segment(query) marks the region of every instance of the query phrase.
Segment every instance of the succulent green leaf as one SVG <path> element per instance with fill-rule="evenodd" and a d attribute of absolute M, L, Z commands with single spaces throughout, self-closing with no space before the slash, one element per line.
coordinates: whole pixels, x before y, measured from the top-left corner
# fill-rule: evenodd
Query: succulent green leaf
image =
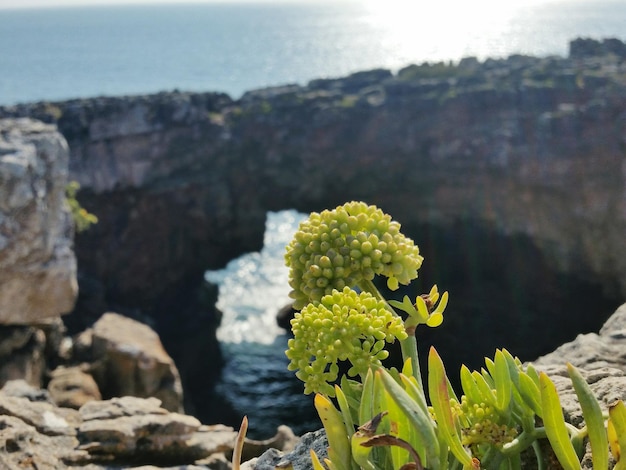
<path fill-rule="evenodd" d="M 615 468 L 626 468 L 626 458 L 622 458 L 626 452 L 626 407 L 621 399 L 609 407 L 609 428 L 611 436 L 610 438 L 611 450 L 617 462 Z"/>
<path fill-rule="evenodd" d="M 388 303 L 393 307 L 403 311 L 411 316 L 417 315 L 418 313 L 415 307 L 407 295 L 404 295 L 402 303 L 394 300 L 389 300 Z"/>
<path fill-rule="evenodd" d="M 361 431 L 358 431 L 351 436 L 351 444 L 352 454 L 360 469 L 365 470 L 378 470 L 376 466 L 370 459 L 370 455 L 372 448 L 360 445 L 370 439 L 370 437 Z"/>
<path fill-rule="evenodd" d="M 547 437 L 557 458 L 565 470 L 580 470 L 581 466 L 574 448 L 570 440 L 569 434 L 566 426 L 558 394 L 555 385 L 545 373 L 539 373 L 541 398 L 543 413 L 543 419 Z"/>
<path fill-rule="evenodd" d="M 352 459 L 350 441 L 348 437 L 342 415 L 335 407 L 328 397 L 320 394 L 315 395 L 314 404 L 326 432 L 327 438 L 329 443 L 328 454 L 330 460 L 338 470 L 350 470 Z"/>
<path fill-rule="evenodd" d="M 425 415 L 429 414 L 428 410 L 428 406 L 422 389 L 418 386 L 417 381 L 414 377 L 409 375 L 401 374 L 400 379 L 405 390 L 411 397 L 420 407 Z"/>
<path fill-rule="evenodd" d="M 464 393 L 468 398 L 470 402 L 480 404 L 483 400 L 481 392 L 472 376 L 472 374 L 468 367 L 464 365 L 461 366 L 460 375 L 461 385 Z"/>
<path fill-rule="evenodd" d="M 487 370 L 490 376 L 493 377 L 495 376 L 495 365 L 494 361 L 487 357 L 485 357 L 485 364 L 487 368 Z"/>
<path fill-rule="evenodd" d="M 420 323 L 426 323 L 430 314 L 424 298 L 420 296 L 419 295 L 416 299 L 416 304 L 419 319 Z"/>
<path fill-rule="evenodd" d="M 507 362 L 502 351 L 498 350 L 495 355 L 494 366 L 494 379 L 496 390 L 496 408 L 502 412 L 505 412 L 508 408 L 511 400 L 512 390 L 512 382 Z"/>
<path fill-rule="evenodd" d="M 320 461 L 313 449 L 310 449 L 310 455 L 312 463 L 313 470 L 326 470 Z"/>
<path fill-rule="evenodd" d="M 346 435 L 349 436 L 354 432 L 354 424 L 352 416 L 348 402 L 346 396 L 343 391 L 339 386 L 335 385 L 335 396 L 337 400 L 342 417 L 345 428 Z"/>
<path fill-rule="evenodd" d="M 436 327 L 440 326 L 443 322 L 443 314 L 439 312 L 433 312 L 428 318 L 426 322 L 426 325 L 430 327 Z"/>
<path fill-rule="evenodd" d="M 525 373 L 520 373 L 519 378 L 519 388 L 520 394 L 523 399 L 525 404 L 539 417 L 543 416 L 541 401 L 541 393 L 539 388 L 532 379 Z"/>
<path fill-rule="evenodd" d="M 507 362 L 511 379 L 515 385 L 515 386 L 519 388 L 519 376 L 521 372 L 521 365 L 518 358 L 517 360 L 509 351 L 503 348 L 501 351 Z"/>
<path fill-rule="evenodd" d="M 408 358 L 404 361 L 402 369 L 402 374 L 403 374 L 410 377 L 413 376 L 413 369 L 412 362 L 411 358 Z"/>
<path fill-rule="evenodd" d="M 580 403 L 587 428 L 590 443 L 592 451 L 592 456 L 593 468 L 603 469 L 608 467 L 608 439 L 601 408 L 591 389 L 578 370 L 572 364 L 568 363 L 567 366 L 569 375 Z"/>
<path fill-rule="evenodd" d="M 341 378 L 340 384 L 341 388 L 350 407 L 352 415 L 353 422 L 358 422 L 358 414 L 362 396 L 363 391 L 363 387 L 362 383 L 348 378 L 345 374 Z"/>
<path fill-rule="evenodd" d="M 442 434 L 453 455 L 465 466 L 472 468 L 475 464 L 474 460 L 462 445 L 450 404 L 450 396 L 448 392 L 449 385 L 442 359 L 432 346 L 429 353 L 428 362 L 429 367 L 428 376 L 428 384 L 431 402 L 437 422 L 439 433 Z"/>
<path fill-rule="evenodd" d="M 389 424 L 382 432 L 377 430 L 377 434 L 381 435 L 385 432 L 387 436 L 396 438 L 412 445 L 413 449 L 418 449 L 422 443 L 410 421 L 409 417 L 391 396 L 389 392 L 384 385 L 381 375 L 382 371 L 375 374 L 375 380 L 381 383 L 383 390 L 384 408 L 387 412 L 385 419 Z M 401 468 L 407 461 L 407 452 L 402 448 L 391 444 L 387 446 L 384 446 L 390 455 L 392 463 L 392 468 L 397 469 Z M 399 380 L 392 376 L 393 381 Z M 420 459 L 424 456 L 423 452 Z"/>
<path fill-rule="evenodd" d="M 496 398 L 492 389 L 490 385 L 486 381 L 483 375 L 476 371 L 473 371 L 471 374 L 480 392 L 482 397 L 482 401 L 492 406 L 496 406 Z"/>
<path fill-rule="evenodd" d="M 528 364 L 526 367 L 525 372 L 528 376 L 528 377 L 532 379 L 536 386 L 539 388 L 540 386 L 539 374 L 538 373 L 532 364 Z"/>
<path fill-rule="evenodd" d="M 361 402 L 359 408 L 359 423 L 365 423 L 371 420 L 375 416 L 374 409 L 374 378 L 371 368 L 367 373 L 363 385 L 363 390 L 361 398 Z"/>
<path fill-rule="evenodd" d="M 379 369 L 376 374 L 381 380 L 389 396 L 409 420 L 416 435 L 416 439 L 411 443 L 417 445 L 415 449 L 426 466 L 434 470 L 439 468 L 438 460 L 439 450 L 439 445 L 435 431 L 434 424 L 430 416 L 415 399 L 383 369 Z"/>
<path fill-rule="evenodd" d="M 447 291 L 442 294 L 441 299 L 439 303 L 433 312 L 433 314 L 437 313 L 442 314 L 446 307 L 447 307 L 449 296 L 448 292 Z M 431 300 L 434 304 L 436 298 L 436 296 L 434 300 L 431 296 Z"/>

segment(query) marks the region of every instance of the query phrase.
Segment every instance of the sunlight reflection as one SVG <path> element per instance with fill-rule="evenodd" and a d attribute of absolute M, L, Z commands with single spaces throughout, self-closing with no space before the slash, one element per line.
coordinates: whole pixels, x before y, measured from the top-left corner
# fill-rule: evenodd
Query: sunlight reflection
<path fill-rule="evenodd" d="M 387 42 L 396 52 L 398 61 L 411 62 L 414 57 L 422 57 L 428 60 L 435 57 L 447 57 L 451 60 L 458 60 L 471 54 L 483 58 L 494 55 L 494 45 L 496 51 L 501 50 L 503 55 L 508 48 L 504 40 L 499 44 L 494 44 L 493 38 L 505 37 L 508 30 L 515 28 L 515 19 L 520 9 L 554 0 L 477 0 L 470 2 L 455 0 L 444 0 L 427 2 L 411 0 L 363 0 L 368 16 L 363 20 L 375 29 L 382 30 Z"/>

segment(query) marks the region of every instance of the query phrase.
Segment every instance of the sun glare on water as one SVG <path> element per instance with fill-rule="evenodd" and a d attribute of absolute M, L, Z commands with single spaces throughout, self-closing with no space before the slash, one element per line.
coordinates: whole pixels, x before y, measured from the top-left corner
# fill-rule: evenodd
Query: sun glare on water
<path fill-rule="evenodd" d="M 386 31 L 386 37 L 396 51 L 398 60 L 410 61 L 416 57 L 447 57 L 451 60 L 457 60 L 468 55 L 468 50 L 484 59 L 500 49 L 505 52 L 507 44 L 494 44 L 494 38 L 505 36 L 505 32 L 516 28 L 515 20 L 521 8 L 531 8 L 558 0 L 442 0 L 434 1 L 412 0 L 363 0 L 369 17 L 365 20 L 372 26 Z"/>

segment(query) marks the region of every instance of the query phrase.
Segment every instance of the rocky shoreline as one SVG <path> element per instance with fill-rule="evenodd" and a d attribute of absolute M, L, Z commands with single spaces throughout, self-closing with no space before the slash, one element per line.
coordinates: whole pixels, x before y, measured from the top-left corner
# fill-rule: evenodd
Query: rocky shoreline
<path fill-rule="evenodd" d="M 356 197 L 374 203 L 393 215 L 439 267 L 423 274 L 428 280 L 460 275 L 459 297 L 477 306 L 468 317 L 476 326 L 460 323 L 448 336 L 481 331 L 481 344 L 469 345 L 480 354 L 495 341 L 522 340 L 529 332 L 543 349 L 527 350 L 528 360 L 553 350 L 543 339 L 564 341 L 563 331 L 595 331 L 536 363 L 559 366 L 567 359 L 584 368 L 593 382 L 605 384 L 599 393 L 607 402 L 623 391 L 623 306 L 599 329 L 626 296 L 626 140 L 626 45 L 618 40 L 575 40 L 567 58 L 514 56 L 507 59 L 410 66 L 395 75 L 385 69 L 359 73 L 347 77 L 249 92 L 237 101 L 223 94 L 174 92 L 145 96 L 36 103 L 0 108 L 0 283 L 0 386 L 0 445 L 9 451 L 0 460 L 7 467 L 68 468 L 122 468 L 126 465 L 181 465 L 226 469 L 234 428 L 201 425 L 214 411 L 211 390 L 222 360 L 214 332 L 219 321 L 215 287 L 203 282 L 204 269 L 219 267 L 239 254 L 261 248 L 266 211 L 279 209 L 320 210 Z M 80 201 L 101 220 L 92 230 L 76 236 L 62 198 L 69 179 L 81 182 Z M 496 323 L 488 320 L 482 306 L 502 288 L 493 279 L 501 277 L 511 285 L 511 297 L 496 297 L 503 306 L 513 300 L 546 307 L 517 325 L 521 310 L 511 304 Z M 563 276 L 586 282 L 584 300 L 579 291 L 569 292 Z M 575 313 L 560 303 L 572 295 L 580 307 Z M 582 344 L 591 347 L 579 357 L 569 355 Z M 202 462 L 214 454 L 223 454 L 218 463 Z M 95 418 L 93 406 L 109 413 Z M 516 338 L 506 337 L 515 323 Z"/>
<path fill-rule="evenodd" d="M 0 448 L 5 450 L 0 456 L 2 468 L 72 469 L 107 470 L 127 469 L 227 470 L 231 468 L 231 460 L 237 430 L 225 425 L 204 425 L 194 417 L 165 409 L 161 400 L 154 397 L 140 398 L 131 394 L 107 400 L 100 400 L 96 383 L 97 375 L 91 376 L 84 364 L 80 370 L 58 367 L 47 389 L 36 388 L 22 379 L 8 380 L 0 390 Z M 626 344 L 626 303 L 610 317 L 598 333 L 585 334 L 533 362 L 536 367 L 547 372 L 556 384 L 567 421 L 577 426 L 582 426 L 582 414 L 564 364 L 570 362 L 580 369 L 603 406 L 607 407 L 619 399 L 626 400 L 626 361 L 622 353 Z M 246 439 L 242 461 L 245 470 L 269 470 L 290 465 L 295 470 L 310 470 L 309 448 L 314 448 L 320 457 L 324 455 L 326 443 L 324 432 L 318 431 L 297 438 L 287 426 L 280 426 L 273 438 L 262 441 Z M 129 333 L 101 362 L 127 362 L 127 369 L 142 369 L 138 365 L 128 368 L 129 354 L 145 363 L 150 363 L 151 348 L 139 349 L 134 332 L 150 329 L 141 324 L 132 325 L 127 318 L 109 313 L 102 320 L 111 328 Z M 589 454 L 583 463 L 583 468 L 592 468 Z M 3 365 L 13 360 L 4 356 Z M 94 330 L 108 330 L 101 325 Z M 59 376 L 64 386 L 59 388 Z M 127 384 L 133 380 L 126 376 Z"/>

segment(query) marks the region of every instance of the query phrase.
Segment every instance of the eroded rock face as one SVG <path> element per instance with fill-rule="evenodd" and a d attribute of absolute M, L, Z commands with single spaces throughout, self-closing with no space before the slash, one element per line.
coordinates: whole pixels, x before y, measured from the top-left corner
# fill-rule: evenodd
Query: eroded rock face
<path fill-rule="evenodd" d="M 65 202 L 65 188 L 68 176 L 69 153 L 66 141 L 54 126 L 27 119 L 0 120 L 0 325 L 12 324 L 25 325 L 41 323 L 71 311 L 77 295 L 76 262 L 72 247 L 72 226 Z"/>
<path fill-rule="evenodd" d="M 159 468 L 227 470 L 231 468 L 229 460 L 237 433 L 233 428 L 221 425 L 203 425 L 194 417 L 168 411 L 161 407 L 161 401 L 155 398 L 122 397 L 101 401 L 91 401 L 76 410 L 54 406 L 44 391 L 28 386 L 25 382 L 13 381 L 0 390 L 0 450 L 0 467 L 5 468 L 35 468 L 49 470 L 85 468 L 91 470 L 109 470 L 127 468 Z M 270 446 L 285 451 L 292 450 L 298 440 L 289 429 L 280 429 L 273 439 L 261 442 L 246 440 L 246 455 L 250 458 L 256 457 Z"/>
<path fill-rule="evenodd" d="M 626 401 L 626 304 L 623 304 L 605 323 L 598 333 L 580 334 L 572 341 L 564 344 L 552 352 L 532 362 L 537 368 L 546 372 L 555 384 L 560 397 L 566 421 L 580 428 L 585 424 L 582 411 L 568 374 L 566 364 L 570 363 L 578 369 L 589 384 L 601 407 L 605 411 L 618 400 Z M 588 445 L 582 468 L 592 468 L 591 450 Z"/>
<path fill-rule="evenodd" d="M 77 238 L 83 293 L 74 321 L 95 320 L 107 309 L 123 312 L 139 310 L 151 315 L 166 347 L 179 364 L 187 388 L 201 414 L 203 393 L 211 386 L 211 375 L 197 357 L 219 357 L 213 332 L 218 315 L 199 293 L 205 270 L 220 267 L 235 256 L 261 247 L 266 211 L 279 209 L 320 210 L 358 198 L 377 205 L 402 223 L 403 231 L 423 249 L 426 261 L 420 277 L 430 284 L 436 282 L 470 306 L 456 316 L 463 322 L 446 343 L 476 351 L 479 360 L 508 335 L 540 334 L 531 345 L 542 349 L 518 353 L 526 360 L 539 356 L 564 340 L 542 327 L 546 322 L 565 323 L 580 332 L 596 329 L 626 295 L 626 163 L 623 156 L 626 121 L 624 63 L 612 41 L 595 53 L 595 45 L 574 45 L 570 58 L 514 56 L 503 60 L 465 60 L 457 65 L 435 64 L 408 67 L 394 75 L 387 71 L 364 72 L 343 78 L 249 92 L 238 101 L 215 93 L 163 93 L 157 95 L 32 104 L 0 110 L 0 114 L 36 116 L 56 123 L 72 148 L 70 170 L 83 187 L 79 199 L 101 222 Z M 563 286 L 561 274 L 581 279 L 611 296 L 595 318 L 563 307 L 562 297 L 575 298 Z M 460 288 L 443 284 L 443 274 L 454 276 Z M 487 339 L 475 347 L 475 331 Z M 470 337 L 470 341 L 457 341 L 457 331 Z M 485 305 L 505 312 L 485 311 Z"/>

